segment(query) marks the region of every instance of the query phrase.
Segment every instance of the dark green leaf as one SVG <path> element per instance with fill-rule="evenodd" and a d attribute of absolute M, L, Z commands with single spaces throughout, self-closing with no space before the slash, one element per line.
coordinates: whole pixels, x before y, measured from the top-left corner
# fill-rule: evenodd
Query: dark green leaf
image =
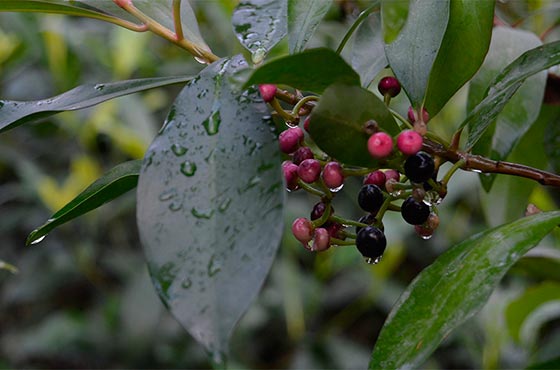
<path fill-rule="evenodd" d="M 44 224 L 32 232 L 27 238 L 26 245 L 35 244 L 43 240 L 46 235 L 55 228 L 104 204 L 114 199 L 136 187 L 141 165 L 140 159 L 119 164 L 89 186 L 75 198 L 57 212 Z"/>
<path fill-rule="evenodd" d="M 320 22 L 328 11 L 332 3 L 332 0 L 308 0 L 304 1 L 298 0 L 288 0 L 288 39 L 289 49 L 291 54 L 298 53 L 304 50 L 306 44 L 313 34 Z"/>
<path fill-rule="evenodd" d="M 364 129 L 364 124 L 369 120 L 374 120 L 379 124 L 380 128 L 393 136 L 397 135 L 400 130 L 392 115 L 383 102 L 376 97 L 373 93 L 359 86 L 352 86 L 337 84 L 326 89 L 318 105 L 314 108 L 310 122 L 310 135 L 318 146 L 327 154 L 346 164 L 369 167 L 375 167 L 379 164 L 369 153 L 367 149 L 367 141 L 369 136 Z"/>
<path fill-rule="evenodd" d="M 288 0 L 242 0 L 236 7 L 232 17 L 232 22 L 234 31 L 238 39 L 244 47 L 252 53 L 253 62 L 257 64 L 261 62 L 269 51 L 281 40 L 287 35 Z"/>
<path fill-rule="evenodd" d="M 409 0 L 400 1 L 388 0 L 381 0 L 381 11 L 384 40 L 387 45 L 395 40 L 406 23 L 409 11 Z"/>
<path fill-rule="evenodd" d="M 253 88 L 243 94 L 234 92 L 228 84 L 229 76 L 247 65 L 240 56 L 230 60 L 221 60 L 211 65 L 184 88 L 172 108 L 165 127 L 151 145 L 146 155 L 138 186 L 138 225 L 153 281 L 162 300 L 187 330 L 212 353 L 219 354 L 227 351 L 227 342 L 236 323 L 256 295 L 266 276 L 274 258 L 283 231 L 282 218 L 283 196 L 279 153 L 276 140 L 270 129 L 269 113 L 257 90 Z"/>
<path fill-rule="evenodd" d="M 449 0 L 411 0 L 407 23 L 396 39 L 385 47 L 386 56 L 393 71 L 414 106 L 419 107 L 423 102 L 431 70 L 443 38 L 449 17 Z"/>
<path fill-rule="evenodd" d="M 468 116 L 461 125 L 461 127 L 469 126 L 469 135 L 466 147 L 471 149 L 482 136 L 487 128 L 496 118 L 514 94 L 527 78 L 550 67 L 560 63 L 560 41 L 551 43 L 543 45 L 526 52 L 505 68 L 494 80 L 490 85 L 484 98 Z"/>
<path fill-rule="evenodd" d="M 333 50 L 320 48 L 305 51 L 302 53 L 275 59 L 256 69 L 245 84 L 246 87 L 251 85 L 267 83 L 284 84 L 306 91 L 312 91 L 320 94 L 325 88 L 332 84 L 337 82 L 352 85 L 360 85 L 360 79 L 357 73 L 337 54 Z"/>
<path fill-rule="evenodd" d="M 401 296 L 393 308 L 381 332 L 373 352 L 370 369 L 388 369 L 419 368 L 445 337 L 455 328 L 479 311 L 503 276 L 520 257 L 533 247 L 560 222 L 560 211 L 533 215 L 476 235 L 451 248 L 417 276 Z"/>
<path fill-rule="evenodd" d="M 374 79 L 387 64 L 387 59 L 385 55 L 384 44 L 381 29 L 381 19 L 379 13 L 373 13 L 359 26 L 356 32 L 352 49 L 352 55 L 351 59 L 352 67 L 360 74 L 360 78 L 364 87 L 369 86 Z"/>
<path fill-rule="evenodd" d="M 544 149 L 549 162 L 553 169 L 556 173 L 560 173 L 560 125 L 557 123 L 560 119 L 560 110 L 556 105 L 555 113 L 553 117 L 549 120 L 546 129 L 547 135 L 544 136 Z M 547 106 L 544 104 L 543 108 Z"/>
<path fill-rule="evenodd" d="M 533 249 L 515 264 L 510 271 L 510 273 L 526 276 L 534 279 L 555 281 L 560 283 L 560 250 L 554 248 L 538 247 Z"/>
<path fill-rule="evenodd" d="M 527 370 L 556 370 L 560 369 L 560 357 L 556 357 L 556 358 L 543 362 L 536 364 L 534 364 L 528 367 Z"/>
<path fill-rule="evenodd" d="M 8 101 L 0 100 L 0 132 L 6 131 L 25 123 L 36 121 L 63 111 L 68 111 L 82 109 L 122 96 L 150 89 L 168 85 L 187 82 L 192 77 L 163 77 L 161 78 L 154 78 L 130 80 L 110 83 L 92 84 L 82 85 L 62 94 L 48 99 L 35 101 Z"/>
<path fill-rule="evenodd" d="M 451 0 L 449 21 L 439 50 L 431 71 L 424 105 L 431 116 L 435 116 L 449 100 L 477 71 L 483 62 L 489 47 L 492 33 L 494 10 L 494 1 L 490 0 L 482 1 L 460 0 Z"/>

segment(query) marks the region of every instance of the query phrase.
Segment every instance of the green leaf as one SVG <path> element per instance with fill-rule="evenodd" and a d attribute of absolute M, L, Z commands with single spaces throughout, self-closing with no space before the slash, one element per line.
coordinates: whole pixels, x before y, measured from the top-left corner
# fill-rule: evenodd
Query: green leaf
<path fill-rule="evenodd" d="M 505 314 L 506 323 L 510 334 L 518 343 L 522 340 L 521 336 L 522 328 L 527 319 L 540 307 L 546 304 L 555 303 L 560 303 L 560 283 L 556 282 L 545 282 L 539 285 L 529 288 L 519 297 L 510 303 L 506 309 Z"/>
<path fill-rule="evenodd" d="M 381 18 L 379 13 L 373 13 L 365 21 L 361 23 L 356 32 L 352 49 L 351 63 L 353 68 L 360 74 L 360 78 L 362 82 L 362 86 L 366 87 L 370 85 L 375 78 L 387 64 L 387 59 L 385 55 L 384 45 L 381 28 Z"/>
<path fill-rule="evenodd" d="M 82 85 L 64 93 L 44 100 L 30 101 L 12 101 L 0 100 L 0 132 L 9 130 L 25 123 L 33 122 L 63 111 L 68 111 L 82 109 L 122 96 L 150 89 L 168 85 L 187 82 L 192 77 L 164 77 L 158 78 L 137 79 L 110 83 L 90 84 Z"/>
<path fill-rule="evenodd" d="M 456 92 L 475 74 L 483 62 L 489 47 L 492 33 L 494 10 L 494 1 L 451 0 L 449 20 L 441 45 L 431 70 L 424 105 L 432 117 L 436 115 Z"/>
<path fill-rule="evenodd" d="M 482 136 L 487 128 L 496 118 L 514 94 L 520 87 L 527 78 L 550 67 L 560 63 L 560 41 L 558 41 L 537 47 L 524 53 L 518 58 L 504 69 L 493 81 L 487 91 L 484 98 L 468 116 L 461 125 L 461 127 L 469 126 L 469 136 L 466 145 L 468 149 L 473 147 Z"/>
<path fill-rule="evenodd" d="M 242 0 L 236 7 L 232 16 L 232 21 L 234 32 L 238 39 L 244 47 L 252 53 L 252 59 L 255 64 L 259 64 L 273 47 L 287 35 L 288 0 Z"/>
<path fill-rule="evenodd" d="M 395 40 L 406 23 L 409 11 L 409 0 L 402 1 L 386 0 L 381 0 L 381 10 L 382 24 L 385 43 L 389 44 Z"/>
<path fill-rule="evenodd" d="M 328 11 L 332 3 L 332 0 L 308 0 L 304 1 L 298 0 L 288 0 L 288 40 L 289 50 L 291 54 L 298 53 L 303 51 L 308 41 L 311 37 L 319 24 Z"/>
<path fill-rule="evenodd" d="M 532 250 L 528 253 L 514 265 L 510 271 L 515 274 L 526 276 L 533 279 L 548 280 L 560 282 L 560 250 L 554 248 L 538 247 Z"/>
<path fill-rule="evenodd" d="M 0 261 L 0 270 L 5 270 L 14 274 L 18 273 L 18 269 L 16 267 L 1 260 Z"/>
<path fill-rule="evenodd" d="M 560 356 L 555 358 L 547 361 L 534 364 L 528 367 L 527 366 L 527 370 L 556 370 L 560 369 Z"/>
<path fill-rule="evenodd" d="M 364 124 L 369 120 L 374 120 L 379 124 L 380 128 L 393 136 L 397 135 L 400 130 L 392 115 L 383 102 L 368 90 L 361 87 L 336 84 L 326 89 L 318 104 L 314 109 L 311 116 L 309 127 L 311 136 L 320 149 L 332 157 L 346 164 L 367 167 L 377 167 L 378 163 L 369 153 L 367 149 L 367 141 L 369 137 L 364 128 Z"/>
<path fill-rule="evenodd" d="M 386 56 L 393 71 L 414 106 L 419 107 L 423 102 L 431 70 L 444 35 L 449 17 L 449 0 L 411 0 L 408 18 L 406 24 L 396 39 L 385 47 Z"/>
<path fill-rule="evenodd" d="M 141 165 L 141 160 L 134 160 L 117 165 L 100 178 L 93 183 L 56 213 L 44 224 L 32 232 L 27 238 L 26 245 L 35 244 L 43 240 L 46 235 L 55 228 L 100 206 L 118 197 L 136 187 Z"/>
<path fill-rule="evenodd" d="M 372 355 L 370 369 L 389 369 L 419 368 L 445 337 L 455 328 L 479 311 L 503 276 L 520 257 L 533 247 L 560 222 L 560 211 L 538 214 L 520 219 L 508 224 L 477 234 L 453 247 L 436 259 L 434 263 L 422 271 L 413 281 L 395 304 L 383 327 Z"/>
<path fill-rule="evenodd" d="M 259 290 L 273 261 L 283 230 L 282 219 L 283 197 L 279 152 L 276 139 L 270 129 L 269 112 L 255 87 L 243 93 L 234 92 L 228 82 L 231 75 L 247 65 L 240 56 L 229 60 L 221 60 L 211 65 L 185 87 L 174 103 L 164 128 L 151 145 L 146 155 L 139 181 L 137 221 L 153 282 L 162 300 L 181 323 L 208 351 L 218 356 L 227 351 L 227 342 L 235 325 Z"/>
<path fill-rule="evenodd" d="M 245 87 L 257 84 L 271 83 L 288 85 L 301 90 L 319 93 L 323 92 L 325 88 L 334 83 L 344 83 L 350 85 L 360 85 L 360 79 L 358 75 L 340 56 L 330 49 L 320 48 L 305 51 L 301 53 L 275 59 L 261 66 L 254 71 L 245 83 Z"/>
<path fill-rule="evenodd" d="M 556 105 L 555 113 L 553 117 L 549 120 L 546 129 L 547 135 L 544 136 L 544 150 L 550 164 L 555 173 L 560 173 L 560 125 L 557 124 L 560 118 L 560 110 Z M 543 109 L 548 106 L 543 105 Z"/>

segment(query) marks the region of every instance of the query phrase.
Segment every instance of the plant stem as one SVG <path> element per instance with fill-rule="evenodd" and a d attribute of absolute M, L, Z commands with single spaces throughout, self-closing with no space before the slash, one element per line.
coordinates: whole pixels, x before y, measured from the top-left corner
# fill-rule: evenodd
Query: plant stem
<path fill-rule="evenodd" d="M 455 172 L 465 164 L 465 163 L 464 159 L 462 159 L 453 164 L 453 165 L 445 175 L 441 181 L 441 183 L 445 186 L 447 186 L 448 183 L 451 178 Z"/>
<path fill-rule="evenodd" d="M 331 215 L 329 220 L 340 223 L 344 225 L 356 226 L 361 227 L 365 227 L 369 226 L 369 225 L 356 221 L 346 219 L 339 216 Z"/>
<path fill-rule="evenodd" d="M 423 145 L 423 149 L 430 154 L 436 155 L 452 163 L 456 163 L 464 160 L 464 164 L 459 167 L 464 170 L 485 173 L 494 173 L 512 175 L 530 179 L 536 181 L 541 184 L 551 186 L 560 187 L 560 176 L 556 174 L 520 164 L 503 161 L 496 161 L 481 156 L 448 149 L 441 144 L 425 138 Z"/>
<path fill-rule="evenodd" d="M 355 245 L 355 240 L 343 240 L 331 237 L 330 240 L 333 245 L 344 246 L 348 246 Z"/>
<path fill-rule="evenodd" d="M 359 25 L 373 12 L 379 10 L 379 3 L 377 0 L 373 5 L 361 12 L 352 25 L 346 33 L 338 47 L 336 51 L 337 54 L 340 54 L 344 48 L 346 44 Z"/>
<path fill-rule="evenodd" d="M 279 102 L 276 98 L 273 98 L 269 103 L 274 109 L 285 121 L 292 122 L 296 120 L 296 117 L 293 116 L 289 113 L 283 109 Z"/>
<path fill-rule="evenodd" d="M 318 101 L 319 99 L 319 97 L 314 95 L 309 95 L 299 100 L 292 110 L 292 115 L 297 116 L 299 116 L 299 112 L 302 107 L 308 102 L 313 101 Z"/>
<path fill-rule="evenodd" d="M 321 197 L 325 197 L 325 193 L 311 186 L 304 182 L 300 179 L 298 179 L 298 186 L 299 186 L 306 191 L 314 195 Z"/>
<path fill-rule="evenodd" d="M 175 32 L 176 37 L 177 41 L 180 41 L 184 39 L 183 28 L 182 30 L 181 13 L 181 0 L 173 0 L 173 16 Z"/>

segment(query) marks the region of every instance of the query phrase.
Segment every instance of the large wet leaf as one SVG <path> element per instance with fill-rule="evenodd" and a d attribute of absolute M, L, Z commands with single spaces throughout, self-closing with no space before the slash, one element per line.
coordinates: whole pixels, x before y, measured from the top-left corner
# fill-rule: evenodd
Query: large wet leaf
<path fill-rule="evenodd" d="M 301 90 L 321 93 L 327 87 L 336 82 L 360 86 L 360 77 L 340 56 L 330 49 L 320 48 L 305 51 L 301 53 L 275 59 L 261 66 L 254 71 L 245 84 L 246 87 L 255 84 L 271 83 L 288 85 Z"/>
<path fill-rule="evenodd" d="M 381 0 L 381 10 L 382 24 L 385 43 L 390 43 L 395 40 L 406 23 L 409 10 L 409 0 L 400 1 L 388 0 Z"/>
<path fill-rule="evenodd" d="M 370 14 L 368 18 L 358 26 L 353 43 L 351 60 L 352 66 L 360 75 L 362 86 L 367 87 L 388 63 L 385 54 L 383 38 L 381 27 L 381 17 L 378 11 L 377 13 Z"/>
<path fill-rule="evenodd" d="M 26 243 L 28 245 L 38 243 L 51 231 L 55 228 L 100 206 L 118 197 L 136 187 L 141 165 L 140 159 L 119 164 L 89 186 L 75 198 L 58 211 L 44 224 L 32 232 L 28 237 Z"/>
<path fill-rule="evenodd" d="M 287 32 L 288 0 L 242 0 L 236 7 L 232 17 L 232 22 L 234 31 L 238 39 L 244 47 L 252 53 L 254 62 L 258 63 L 262 61 L 270 49 L 271 49 L 286 36 Z"/>
<path fill-rule="evenodd" d="M 504 161 L 521 138 L 529 129 L 538 116 L 544 92 L 546 75 L 544 72 L 530 78 L 511 96 L 510 100 L 503 108 L 489 128 L 483 134 L 481 138 L 473 147 L 473 153 Z M 494 28 L 490 50 L 480 70 L 471 82 L 468 100 L 468 109 L 471 110 L 482 101 L 489 86 L 508 64 L 524 52 L 542 44 L 537 36 L 530 32 L 502 27 Z M 484 188 L 489 192 L 495 179 L 495 175 L 484 176 L 480 177 Z"/>
<path fill-rule="evenodd" d="M 227 352 L 227 343 L 234 326 L 258 292 L 272 264 L 282 233 L 282 208 L 283 198 L 279 151 L 267 118 L 268 111 L 255 88 L 242 94 L 234 93 L 228 84 L 229 76 L 239 69 L 247 67 L 241 57 L 236 57 L 232 60 L 221 60 L 211 65 L 185 87 L 173 105 L 166 124 L 147 152 L 139 181 L 137 219 L 142 243 L 144 247 L 153 281 L 162 300 L 192 336 L 214 354 Z"/>
<path fill-rule="evenodd" d="M 490 0 L 482 1 L 460 0 L 451 0 L 450 5 L 449 21 L 439 50 L 431 71 L 424 104 L 431 116 L 435 116 L 449 100 L 477 71 L 483 62 L 489 47 L 492 33 L 494 10 L 494 1 Z"/>
<path fill-rule="evenodd" d="M 326 90 L 312 113 L 309 126 L 311 136 L 317 145 L 330 156 L 346 164 L 369 167 L 375 167 L 379 164 L 369 153 L 367 149 L 367 142 L 369 135 L 365 129 L 365 123 L 369 120 L 375 120 L 382 130 L 393 136 L 398 134 L 399 128 L 390 112 L 382 101 L 369 91 L 359 86 L 352 86 L 336 84 Z"/>
<path fill-rule="evenodd" d="M 288 43 L 290 53 L 298 53 L 304 50 L 307 43 L 313 34 L 320 22 L 328 11 L 332 3 L 332 0 L 308 0 L 304 1 L 298 0 L 288 0 Z"/>
<path fill-rule="evenodd" d="M 455 328 L 479 311 L 503 276 L 516 261 L 534 246 L 560 222 L 560 211 L 532 215 L 473 236 L 448 250 L 417 276 L 397 301 L 385 323 L 373 352 L 369 369 L 404 369 L 419 368 L 447 335 Z"/>
<path fill-rule="evenodd" d="M 6 131 L 22 124 L 36 121 L 63 111 L 68 111 L 82 109 L 122 96 L 150 89 L 189 81 L 192 77 L 170 77 L 154 78 L 130 80 L 110 83 L 90 84 L 82 85 L 64 93 L 47 99 L 34 101 L 12 101 L 0 100 L 0 132 Z"/>
<path fill-rule="evenodd" d="M 397 38 L 391 43 L 385 46 L 386 56 L 393 71 L 415 107 L 419 107 L 423 101 L 427 86 L 430 73 L 444 35 L 449 17 L 449 0 L 411 0 L 407 22 Z"/>
<path fill-rule="evenodd" d="M 492 82 L 484 95 L 484 99 L 471 111 L 460 127 L 469 126 L 469 134 L 466 146 L 468 149 L 473 147 L 482 136 L 488 127 L 496 118 L 508 103 L 513 95 L 521 86 L 525 80 L 535 74 L 560 63 L 560 41 L 558 41 L 537 47 L 524 53 L 518 58 L 504 69 Z"/>

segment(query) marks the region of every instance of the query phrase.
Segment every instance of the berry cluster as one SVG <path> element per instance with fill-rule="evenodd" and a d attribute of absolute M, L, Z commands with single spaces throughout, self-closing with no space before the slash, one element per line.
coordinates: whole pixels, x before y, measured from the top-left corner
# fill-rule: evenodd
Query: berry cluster
<path fill-rule="evenodd" d="M 282 169 L 287 191 L 304 190 L 320 198 L 311 211 L 309 218 L 297 218 L 292 225 L 292 234 L 307 250 L 321 252 L 332 246 L 355 245 L 368 263 L 379 263 L 387 245 L 382 218 L 387 211 L 399 212 L 406 223 L 414 226 L 416 233 L 424 239 L 430 238 L 439 223 L 436 206 L 446 193 L 446 182 L 437 182 L 437 165 L 432 156 L 422 150 L 428 114 L 423 108 L 421 117 L 411 108 L 408 113 L 409 127 L 404 129 L 394 138 L 374 125 L 365 123 L 365 132 L 372 133 L 367 142 L 368 153 L 379 162 L 379 168 L 363 168 L 349 167 L 332 159 L 313 146 L 309 146 L 310 140 L 305 133 L 309 128 L 309 117 L 304 121 L 303 129 L 292 123 L 279 136 L 279 149 L 290 158 L 283 162 Z M 357 221 L 346 219 L 336 214 L 331 204 L 336 193 L 343 187 L 345 178 L 361 175 L 363 184 L 357 196 L 357 203 L 367 213 Z M 386 77 L 380 81 L 378 88 L 387 103 L 401 91 L 400 83 L 393 77 Z M 261 85 L 260 89 L 264 100 L 274 105 L 276 85 Z M 351 231 L 350 226 L 356 227 Z"/>

